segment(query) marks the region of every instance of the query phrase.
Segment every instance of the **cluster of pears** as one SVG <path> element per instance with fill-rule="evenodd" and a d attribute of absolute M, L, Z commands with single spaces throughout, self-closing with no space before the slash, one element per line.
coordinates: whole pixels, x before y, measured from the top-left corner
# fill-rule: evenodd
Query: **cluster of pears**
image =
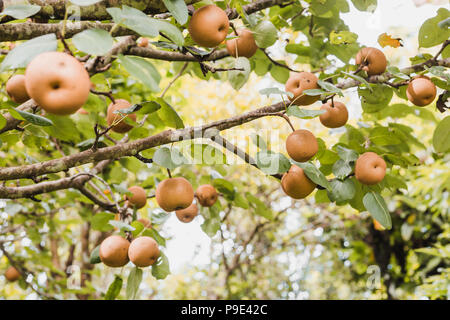
<path fill-rule="evenodd" d="M 130 243 L 128 240 L 118 235 L 114 235 L 104 239 L 100 246 L 99 251 L 100 260 L 106 265 L 110 267 L 121 267 L 125 265 L 130 261 L 138 267 L 148 267 L 156 262 L 160 254 L 159 248 L 157 243 L 153 238 L 145 236 L 138 237 Z M 133 207 L 137 209 L 143 208 L 146 204 L 147 198 L 145 190 L 139 186 L 133 186 L 127 189 L 131 195 L 125 195 L 126 207 Z M 136 221 L 141 222 L 145 228 L 151 228 L 151 222 L 147 219 L 141 218 Z"/>
<path fill-rule="evenodd" d="M 184 223 L 190 223 L 198 214 L 198 207 L 193 198 L 196 197 L 199 204 L 205 207 L 212 207 L 217 200 L 218 194 L 215 188 L 211 185 L 207 184 L 199 186 L 195 192 L 189 181 L 182 177 L 167 178 L 159 183 L 156 189 L 155 195 L 158 205 L 164 210 L 168 212 L 175 211 L 177 218 Z"/>
<path fill-rule="evenodd" d="M 407 97 L 410 102 L 417 106 L 426 106 L 433 102 L 436 96 L 437 90 L 435 84 L 428 77 L 421 75 L 414 77 L 408 84 L 406 92 Z M 369 76 L 375 75 L 379 75 L 385 72 L 387 65 L 387 60 L 383 52 L 376 48 L 371 47 L 367 47 L 360 50 L 355 58 L 356 64 L 360 66 L 361 70 L 366 71 Z"/>
<path fill-rule="evenodd" d="M 100 246 L 99 251 L 100 260 L 106 265 L 110 267 L 124 267 L 130 260 L 136 267 L 147 267 L 154 264 L 157 260 L 160 254 L 160 251 L 157 243 L 153 238 L 146 236 L 142 236 L 138 237 L 131 242 L 119 235 L 112 235 L 103 240 Z"/>
<path fill-rule="evenodd" d="M 291 103 L 300 106 L 304 106 L 309 105 L 319 100 L 320 96 L 311 96 L 304 94 L 304 91 L 310 89 L 319 89 L 318 79 L 312 72 L 301 72 L 297 73 L 293 73 L 289 78 L 285 86 L 285 91 L 293 94 L 290 98 Z M 305 162 L 311 159 L 318 151 L 318 143 L 314 134 L 307 130 L 302 129 L 293 131 L 286 140 L 286 150 L 289 156 L 296 162 Z M 355 176 L 357 180 L 364 184 L 369 185 L 376 184 L 383 180 L 386 170 L 386 164 L 383 158 L 372 152 L 366 152 L 357 159 L 355 166 Z M 316 184 L 307 177 L 302 168 L 296 165 L 292 165 L 290 169 L 283 175 L 281 182 L 282 189 L 286 194 L 295 199 L 305 198 L 316 188 Z M 361 70 L 366 71 L 368 75 L 378 75 L 382 73 L 386 70 L 387 62 L 386 58 L 382 51 L 375 48 L 363 48 L 358 53 L 355 59 Z M 344 103 L 330 100 L 321 106 L 321 110 L 327 111 L 320 115 L 319 119 L 324 126 L 330 128 L 336 128 L 344 126 L 348 120 L 348 111 Z M 415 87 L 420 85 L 414 80 L 409 84 Z M 421 99 L 430 97 L 421 95 Z M 419 81 L 424 81 L 422 77 Z M 415 94 L 421 90 L 416 90 Z"/>
<path fill-rule="evenodd" d="M 229 32 L 230 24 L 228 17 L 225 11 L 215 5 L 207 5 L 200 8 L 194 12 L 188 26 L 189 34 L 196 44 L 204 47 L 211 48 L 218 46 L 225 40 Z M 258 48 L 254 39 L 253 32 L 247 29 L 238 30 L 236 36 L 237 37 L 226 41 L 226 47 L 229 54 L 234 57 L 243 57 L 250 58 L 255 54 Z"/>
<path fill-rule="evenodd" d="M 88 113 L 82 107 L 87 100 L 92 86 L 89 75 L 83 64 L 71 55 L 61 52 L 47 52 L 37 55 L 28 65 L 24 75 L 20 74 L 16 74 L 9 79 L 6 84 L 6 91 L 13 101 L 21 104 L 32 98 L 36 103 L 39 106 L 48 113 L 58 115 L 69 115 L 78 112 L 82 114 Z M 113 125 L 112 130 L 118 133 L 126 133 L 134 127 L 124 121 L 126 117 L 118 113 L 113 113 L 117 110 L 130 108 L 131 104 L 127 101 L 123 99 L 118 99 L 107 107 L 107 122 L 109 126 Z M 130 114 L 126 116 L 136 122 L 136 114 Z"/>

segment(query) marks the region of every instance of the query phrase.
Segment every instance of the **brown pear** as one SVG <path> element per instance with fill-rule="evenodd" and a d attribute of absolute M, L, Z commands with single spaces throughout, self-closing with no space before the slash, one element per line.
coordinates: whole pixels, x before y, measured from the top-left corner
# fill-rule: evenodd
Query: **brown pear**
<path fill-rule="evenodd" d="M 210 207 L 214 205 L 218 198 L 218 194 L 216 190 L 212 185 L 206 184 L 198 187 L 195 193 L 195 195 L 197 198 L 200 205 L 206 207 Z"/>
<path fill-rule="evenodd" d="M 139 209 L 145 206 L 147 201 L 147 196 L 145 191 L 142 187 L 138 186 L 133 186 L 129 188 L 128 187 L 128 191 L 134 195 L 130 196 L 126 196 L 126 198 L 130 204 L 136 208 L 137 209 Z"/>
<path fill-rule="evenodd" d="M 234 57 L 244 57 L 251 58 L 256 52 L 258 48 L 254 39 L 253 32 L 247 29 L 242 30 L 238 32 L 238 37 L 230 40 L 226 40 L 226 47 L 229 54 Z"/>
<path fill-rule="evenodd" d="M 318 83 L 318 79 L 313 73 L 307 72 L 302 72 L 298 73 L 292 73 L 285 85 L 286 92 L 291 92 L 294 96 L 289 98 L 292 103 L 301 106 L 309 105 L 319 100 L 320 96 L 313 96 L 307 95 L 303 93 L 304 90 L 313 89 L 319 89 Z"/>
<path fill-rule="evenodd" d="M 361 155 L 360 155 L 356 162 L 355 167 L 355 176 L 357 180 L 363 184 L 368 185 L 373 185 L 378 183 L 382 181 L 386 173 L 386 164 L 383 158 L 373 152 L 367 152 Z"/>
<path fill-rule="evenodd" d="M 301 199 L 306 197 L 313 192 L 317 185 L 308 178 L 304 172 L 303 169 L 293 164 L 290 169 L 282 176 L 281 185 L 284 192 L 289 196 L 295 199 Z"/>
<path fill-rule="evenodd" d="M 148 38 L 142 37 L 144 38 L 140 38 L 137 43 L 139 47 L 148 47 L 149 42 Z"/>
<path fill-rule="evenodd" d="M 151 228 L 151 224 L 150 220 L 149 220 L 145 218 L 140 218 L 136 220 L 139 221 L 142 225 L 143 223 L 144 228 Z"/>
<path fill-rule="evenodd" d="M 198 213 L 198 206 L 194 203 L 193 202 L 190 206 L 184 209 L 176 211 L 176 215 L 180 222 L 187 223 L 191 222 L 197 215 Z"/>
<path fill-rule="evenodd" d="M 17 280 L 20 279 L 21 275 L 19 271 L 14 267 L 13 266 L 9 266 L 5 273 L 5 277 L 8 281 L 12 282 Z"/>
<path fill-rule="evenodd" d="M 322 124 L 326 127 L 331 128 L 336 128 L 344 126 L 347 122 L 348 118 L 348 111 L 346 107 L 343 103 L 335 101 L 329 101 L 321 106 L 321 110 L 326 110 L 326 112 L 320 115 L 319 119 Z"/>
<path fill-rule="evenodd" d="M 218 46 L 221 42 L 225 40 L 229 30 L 229 20 L 227 15 L 224 10 L 215 5 L 206 5 L 196 10 L 193 14 L 188 26 L 188 30 L 191 37 L 198 45 L 211 48 Z"/>
<path fill-rule="evenodd" d="M 145 236 L 137 238 L 131 242 L 128 250 L 128 254 L 130 261 L 138 267 L 147 267 L 155 263 L 159 257 L 160 253 L 157 242 L 153 238 Z"/>
<path fill-rule="evenodd" d="M 130 245 L 129 241 L 122 237 L 117 235 L 113 235 L 106 238 L 101 244 L 99 250 L 99 255 L 102 262 L 106 265 L 110 267 L 121 267 L 127 264 L 129 260 L 128 255 L 128 249 Z"/>
<path fill-rule="evenodd" d="M 387 65 L 387 60 L 383 52 L 377 48 L 371 47 L 365 47 L 360 50 L 357 54 L 355 60 L 357 65 L 361 66 L 362 70 L 366 71 L 369 76 L 374 75 L 378 75 L 384 73 L 386 69 Z"/>
<path fill-rule="evenodd" d="M 184 209 L 188 207 L 192 204 L 194 197 L 194 191 L 189 181 L 182 177 L 175 178 L 169 178 L 162 181 L 158 184 L 155 192 L 157 204 L 164 210 L 168 212 Z"/>
<path fill-rule="evenodd" d="M 90 92 L 91 82 L 88 73 L 82 64 L 75 58 L 68 54 L 60 52 L 47 52 L 39 54 L 28 65 L 25 72 L 25 80 L 26 90 L 31 98 L 43 109 L 47 112 L 58 115 L 66 115 L 75 113 L 87 100 Z"/>
<path fill-rule="evenodd" d="M 289 135 L 286 141 L 286 149 L 290 157 L 294 160 L 298 162 L 305 162 L 312 158 L 318 151 L 318 143 L 316 138 L 309 130 L 300 129 L 295 131 Z"/>
<path fill-rule="evenodd" d="M 122 99 L 115 99 L 115 103 L 111 103 L 108 107 L 107 112 L 107 119 L 108 127 L 116 123 L 111 130 L 118 133 L 125 133 L 131 130 L 134 127 L 126 122 L 125 119 L 127 117 L 131 119 L 132 121 L 136 121 L 136 114 L 129 114 L 127 115 L 119 113 L 113 113 L 116 111 L 122 109 L 127 109 L 131 107 L 131 103 L 126 100 Z"/>
<path fill-rule="evenodd" d="M 26 90 L 25 81 L 25 76 L 20 74 L 18 74 L 13 76 L 7 81 L 6 86 L 6 90 L 8 94 L 14 102 L 21 104 L 25 102 L 30 99 L 30 98 Z"/>
<path fill-rule="evenodd" d="M 406 92 L 408 100 L 417 106 L 425 106 L 431 104 L 434 100 L 437 94 L 437 90 L 435 85 L 428 77 L 424 76 L 420 76 L 412 80 L 408 85 Z"/>

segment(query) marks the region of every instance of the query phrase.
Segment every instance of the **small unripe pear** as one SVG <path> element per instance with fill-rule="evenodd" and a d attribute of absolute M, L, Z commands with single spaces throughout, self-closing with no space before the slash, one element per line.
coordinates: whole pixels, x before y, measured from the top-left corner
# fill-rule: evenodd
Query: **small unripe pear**
<path fill-rule="evenodd" d="M 198 187 L 195 193 L 195 195 L 197 198 L 200 205 L 206 207 L 210 207 L 214 205 L 218 198 L 218 194 L 216 190 L 212 185 L 206 184 Z"/>
<path fill-rule="evenodd" d="M 151 221 L 145 218 L 140 218 L 136 220 L 141 223 L 144 227 L 145 228 L 151 228 Z"/>
<path fill-rule="evenodd" d="M 14 267 L 13 266 L 9 266 L 5 273 L 5 277 L 8 281 L 12 282 L 17 280 L 20 279 L 21 275 L 19 271 Z"/>
<path fill-rule="evenodd" d="M 131 107 L 131 103 L 126 100 L 122 99 L 115 99 L 115 103 L 111 103 L 108 107 L 107 112 L 107 119 L 108 127 L 116 123 L 111 130 L 118 133 L 125 133 L 131 130 L 133 126 L 125 122 L 125 116 L 136 122 L 136 115 L 132 114 L 124 115 L 126 114 L 114 113 L 114 112 L 121 109 L 127 109 Z"/>
<path fill-rule="evenodd" d="M 145 190 L 142 187 L 138 186 L 133 186 L 129 188 L 127 190 L 133 194 L 132 196 L 126 196 L 126 198 L 129 202 L 131 204 L 135 206 L 135 208 L 139 209 L 145 206 L 147 201 L 147 198 Z"/>
<path fill-rule="evenodd" d="M 8 94 L 14 102 L 21 104 L 25 102 L 30 99 L 30 98 L 26 90 L 25 81 L 25 76 L 20 74 L 16 74 L 9 79 L 6 84 L 6 90 Z"/>

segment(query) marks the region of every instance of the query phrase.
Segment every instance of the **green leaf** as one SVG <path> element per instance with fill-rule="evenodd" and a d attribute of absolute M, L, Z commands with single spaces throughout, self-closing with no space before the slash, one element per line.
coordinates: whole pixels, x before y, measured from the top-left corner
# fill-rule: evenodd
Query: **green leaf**
<path fill-rule="evenodd" d="M 92 264 L 96 264 L 101 263 L 101 260 L 99 254 L 100 245 L 96 246 L 92 252 L 91 251 L 90 259 L 89 263 Z"/>
<path fill-rule="evenodd" d="M 102 29 L 87 29 L 75 35 L 72 39 L 72 41 L 76 48 L 86 53 L 99 56 L 104 55 L 112 48 L 114 41 L 110 33 Z"/>
<path fill-rule="evenodd" d="M 184 164 L 187 164 L 188 162 L 181 152 L 175 147 L 171 148 L 166 147 L 162 147 L 155 152 L 153 156 L 153 162 L 157 164 L 170 170 L 172 170 Z"/>
<path fill-rule="evenodd" d="M 113 229 L 113 227 L 109 222 L 109 221 L 114 219 L 115 215 L 112 213 L 101 212 L 94 215 L 91 219 L 91 225 L 92 229 L 100 231 L 105 231 L 103 232 L 109 231 Z"/>
<path fill-rule="evenodd" d="M 244 57 L 239 57 L 235 59 L 234 64 L 234 68 L 238 69 L 242 69 L 242 71 L 240 70 L 234 70 L 228 71 L 228 79 L 231 85 L 235 90 L 239 90 L 247 81 L 250 75 L 251 71 L 251 67 L 250 63 L 248 59 Z"/>
<path fill-rule="evenodd" d="M 419 47 L 427 48 L 435 46 L 441 43 L 450 38 L 450 29 L 443 29 L 438 26 L 440 22 L 450 17 L 450 11 L 444 7 L 438 9 L 436 16 L 425 21 L 420 28 L 418 37 L 419 39 Z"/>
<path fill-rule="evenodd" d="M 246 197 L 249 202 L 251 207 L 254 209 L 254 213 L 265 218 L 269 220 L 273 220 L 274 218 L 273 213 L 271 209 L 267 207 L 265 203 L 256 197 L 252 194 L 248 192 L 247 191 L 246 196 Z"/>
<path fill-rule="evenodd" d="M 115 275 L 115 279 L 114 280 L 110 285 L 107 291 L 105 296 L 105 300 L 115 300 L 115 299 L 119 294 L 122 288 L 123 283 L 123 279 L 118 275 Z"/>
<path fill-rule="evenodd" d="M 262 150 L 267 150 L 267 145 L 264 139 L 259 135 L 255 133 L 252 133 L 251 136 L 251 138 L 253 142 L 256 146 Z"/>
<path fill-rule="evenodd" d="M 372 113 L 377 112 L 387 107 L 392 98 L 393 94 L 392 88 L 386 85 L 370 85 L 372 89 L 359 87 L 358 89 L 358 93 L 361 98 L 361 105 L 364 111 L 368 113 Z"/>
<path fill-rule="evenodd" d="M 446 152 L 450 150 L 450 116 L 446 116 L 437 126 L 433 134 L 433 146 L 436 151 L 437 152 L 442 153 Z"/>
<path fill-rule="evenodd" d="M 332 44 L 350 44 L 355 43 L 358 37 L 358 35 L 352 32 L 348 31 L 344 31 L 336 32 L 334 30 L 330 33 L 329 37 L 331 45 Z"/>
<path fill-rule="evenodd" d="M 3 61 L 1 65 L 0 71 L 3 71 L 11 69 L 23 68 L 27 66 L 30 61 L 38 55 L 44 52 L 53 51 L 57 50 L 57 40 L 55 34 L 46 34 L 20 44 L 10 51 Z"/>
<path fill-rule="evenodd" d="M 157 98 L 157 102 L 161 105 L 161 107 L 157 112 L 158 117 L 163 121 L 165 125 L 171 127 L 171 128 L 180 129 L 185 128 L 183 121 L 174 108 L 163 99 L 161 98 Z"/>
<path fill-rule="evenodd" d="M 327 189 L 328 189 L 332 188 L 329 182 L 321 171 L 314 166 L 315 165 L 309 162 L 304 162 L 302 163 L 293 161 L 295 164 L 304 170 L 304 172 L 309 179 L 315 183 Z"/>
<path fill-rule="evenodd" d="M 167 9 L 177 21 L 180 25 L 184 25 L 187 22 L 188 18 L 188 9 L 186 4 L 184 0 L 163 0 L 163 2 Z"/>
<path fill-rule="evenodd" d="M 226 164 L 227 160 L 226 156 L 223 152 L 211 145 L 206 143 L 202 144 L 191 143 L 190 154 L 193 160 L 193 163 L 201 165 L 207 165 L 207 166 L 219 164 Z"/>
<path fill-rule="evenodd" d="M 364 84 L 369 90 L 369 91 L 373 92 L 373 90 L 369 83 L 362 77 L 351 73 L 345 72 L 342 71 L 341 73 L 346 75 L 351 78 Z"/>
<path fill-rule="evenodd" d="M 165 254 L 161 251 L 160 256 L 155 264 L 152 265 L 152 274 L 157 280 L 164 279 L 170 274 L 170 272 L 169 262 Z"/>
<path fill-rule="evenodd" d="M 89 6 L 97 3 L 103 1 L 101 0 L 70 0 L 70 2 L 79 6 Z"/>
<path fill-rule="evenodd" d="M 339 159 L 339 160 L 335 162 L 332 168 L 332 171 L 335 176 L 340 179 L 344 179 L 345 178 L 352 172 L 352 168 L 348 162 L 343 160 L 344 159 Z"/>
<path fill-rule="evenodd" d="M 152 227 L 153 228 L 148 228 L 143 231 L 142 236 L 148 236 L 152 238 L 161 246 L 166 246 L 166 240 Z"/>
<path fill-rule="evenodd" d="M 243 193 L 237 192 L 234 201 L 234 205 L 241 208 L 246 209 L 250 208 L 249 207 L 249 204 L 247 199 L 241 194 Z"/>
<path fill-rule="evenodd" d="M 120 230 L 129 231 L 133 231 L 136 229 L 130 225 L 129 224 L 122 221 L 112 220 L 111 219 L 108 223 L 114 227 Z"/>
<path fill-rule="evenodd" d="M 137 237 L 144 229 L 144 225 L 139 221 L 135 220 L 136 221 L 132 221 L 130 225 L 135 229 L 132 231 L 132 235 L 133 237 Z"/>
<path fill-rule="evenodd" d="M 145 37 L 154 37 L 158 36 L 160 32 L 164 34 L 178 46 L 182 46 L 184 43 L 184 37 L 179 29 L 167 21 L 151 18 L 141 11 L 135 8 L 124 5 L 122 9 L 116 8 L 107 8 L 106 10 L 113 18 L 115 22 L 124 26 L 132 30 Z"/>
<path fill-rule="evenodd" d="M 306 95 L 312 96 L 316 96 L 324 94 L 328 93 L 327 92 L 321 89 L 308 89 L 303 91 L 303 93 Z"/>
<path fill-rule="evenodd" d="M 331 191 L 328 191 L 328 196 L 330 200 L 339 204 L 340 203 L 345 202 L 352 199 L 355 195 L 355 191 L 356 192 L 354 183 L 351 179 L 347 179 L 343 181 L 342 181 L 338 179 L 333 179 L 330 183 L 331 187 Z"/>
<path fill-rule="evenodd" d="M 352 2 L 356 9 L 363 11 L 373 12 L 376 10 L 377 4 L 377 0 L 352 0 Z"/>
<path fill-rule="evenodd" d="M 273 23 L 268 20 L 263 20 L 254 28 L 253 32 L 255 40 L 256 43 L 259 48 L 266 48 L 271 46 L 275 43 L 278 38 L 278 31 L 274 25 L 273 24 Z"/>
<path fill-rule="evenodd" d="M 141 268 L 135 267 L 130 272 L 127 280 L 126 295 L 126 299 L 129 300 L 134 300 L 139 289 L 140 284 L 142 280 L 143 274 L 143 272 Z"/>
<path fill-rule="evenodd" d="M 213 186 L 219 191 L 217 192 L 223 193 L 225 197 L 231 200 L 233 200 L 236 192 L 233 185 L 230 181 L 221 178 L 217 178 L 212 181 Z"/>
<path fill-rule="evenodd" d="M 130 74 L 130 75 L 144 83 L 151 91 L 156 92 L 160 92 L 159 84 L 161 77 L 158 71 L 151 62 L 146 59 L 140 57 L 134 56 L 129 56 L 119 55 L 119 61 Z"/>
<path fill-rule="evenodd" d="M 340 145 L 338 145 L 336 149 L 337 149 L 337 153 L 341 159 L 347 162 L 355 161 L 358 159 L 359 155 L 356 151 L 349 149 L 346 148 Z"/>
<path fill-rule="evenodd" d="M 392 224 L 390 215 L 386 204 L 382 196 L 374 191 L 368 193 L 364 196 L 363 201 L 365 208 L 367 209 L 374 219 L 378 221 L 384 228 L 388 229 L 392 229 Z"/>
<path fill-rule="evenodd" d="M 288 171 L 291 166 L 291 164 L 288 158 L 282 154 L 266 150 L 262 150 L 256 154 L 256 163 L 259 169 L 268 175 L 272 175 Z"/>
<path fill-rule="evenodd" d="M 409 76 L 406 74 L 402 73 L 398 67 L 394 66 L 389 66 L 388 68 L 387 66 L 387 71 L 396 77 L 405 80 L 409 80 Z"/>
<path fill-rule="evenodd" d="M 39 115 L 20 110 L 16 109 L 15 109 L 24 119 L 33 124 L 40 126 L 52 126 L 53 124 L 54 123 L 50 120 L 46 118 Z"/>
<path fill-rule="evenodd" d="M 215 205 L 212 207 L 208 208 L 209 216 L 204 216 L 205 221 L 202 223 L 201 227 L 204 232 L 210 237 L 214 237 L 217 233 L 217 232 L 220 228 L 221 222 L 219 211 Z"/>
<path fill-rule="evenodd" d="M 19 20 L 27 18 L 34 15 L 39 12 L 41 8 L 39 5 L 22 4 L 19 4 L 15 5 L 11 5 L 5 8 L 1 13 L 1 15 L 11 16 L 12 17 Z"/>
<path fill-rule="evenodd" d="M 292 92 L 286 92 L 280 89 L 275 87 L 270 87 L 272 88 L 266 88 L 259 91 L 260 94 L 269 96 L 271 94 L 282 95 L 286 95 L 291 98 L 294 96 Z"/>
<path fill-rule="evenodd" d="M 295 105 L 291 105 L 288 109 L 286 113 L 288 116 L 292 116 L 303 119 L 312 119 L 317 117 L 326 112 L 326 110 L 315 110 L 301 109 L 297 106 Z"/>

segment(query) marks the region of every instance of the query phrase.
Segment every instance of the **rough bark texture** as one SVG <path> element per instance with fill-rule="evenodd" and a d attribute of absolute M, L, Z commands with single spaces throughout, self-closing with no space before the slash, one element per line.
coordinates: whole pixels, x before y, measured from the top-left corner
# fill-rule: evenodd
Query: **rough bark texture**
<path fill-rule="evenodd" d="M 29 0 L 28 2 L 42 7 L 40 11 L 34 18 L 60 20 L 64 19 L 66 7 L 67 5 L 69 9 L 69 15 L 79 16 L 83 20 L 107 20 L 112 18 L 107 12 L 106 9 L 110 7 L 120 7 L 124 5 L 136 8 L 143 11 L 148 14 L 156 14 L 166 12 L 167 10 L 161 0 L 148 0 L 144 1 L 140 0 L 104 0 L 94 5 L 81 7 L 76 6 L 65 0 Z M 5 8 L 15 2 L 15 0 L 4 0 Z M 201 0 L 184 0 L 188 4 L 192 4 Z"/>

